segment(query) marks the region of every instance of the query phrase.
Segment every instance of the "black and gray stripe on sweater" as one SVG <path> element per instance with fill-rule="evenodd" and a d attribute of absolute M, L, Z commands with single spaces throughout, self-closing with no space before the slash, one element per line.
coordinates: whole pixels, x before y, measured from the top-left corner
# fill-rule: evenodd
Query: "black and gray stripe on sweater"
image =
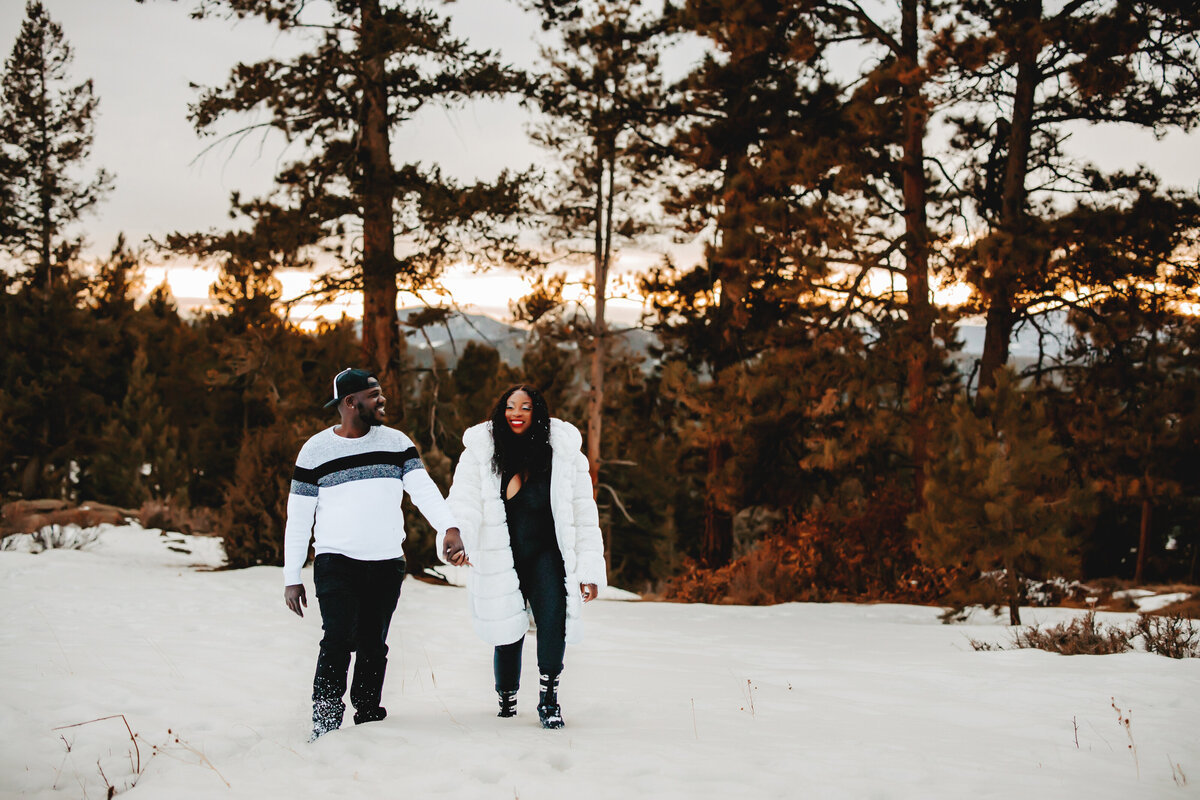
<path fill-rule="evenodd" d="M 313 497 L 317 496 L 319 488 L 328 488 L 352 481 L 374 478 L 389 478 L 402 479 L 411 471 L 425 468 L 415 447 L 410 447 L 400 452 L 392 451 L 372 451 L 332 459 L 313 468 L 307 468 L 297 465 L 293 472 L 290 493 Z"/>

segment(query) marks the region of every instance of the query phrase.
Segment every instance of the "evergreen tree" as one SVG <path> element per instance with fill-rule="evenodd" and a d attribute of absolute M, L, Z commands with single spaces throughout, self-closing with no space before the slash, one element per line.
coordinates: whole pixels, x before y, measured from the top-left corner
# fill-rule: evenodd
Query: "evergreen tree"
<path fill-rule="evenodd" d="M 609 453 L 596 498 L 605 537 L 605 552 L 611 581 L 617 585 L 653 591 L 657 582 L 679 566 L 676 517 L 679 507 L 696 505 L 686 498 L 686 483 L 677 473 L 680 447 L 674 424 L 673 403 L 662 393 L 660 381 L 645 369 L 644 356 L 631 351 L 624 340 L 616 340 L 606 362 L 605 418 Z"/>
<path fill-rule="evenodd" d="M 654 139 L 662 139 L 665 98 L 659 64 L 659 47 L 664 25 L 661 19 L 646 16 L 642 0 L 618 0 L 614 2 L 575 2 L 567 15 L 562 3 L 531 3 L 543 13 L 543 27 L 554 31 L 559 43 L 542 51 L 544 69 L 532 83 L 532 94 L 544 116 L 533 138 L 555 156 L 558 163 L 551 182 L 540 195 L 539 209 L 547 219 L 546 233 L 555 252 L 591 263 L 592 316 L 582 343 L 589 352 L 589 388 L 586 444 L 593 486 L 599 485 L 602 463 L 602 431 L 605 388 L 604 380 L 612 334 L 605 314 L 611 276 L 621 242 L 634 241 L 654 228 L 653 189 L 662 149 Z"/>
<path fill-rule="evenodd" d="M 82 459 L 91 453 L 94 439 L 117 400 L 102 394 L 112 387 L 106 380 L 110 354 L 104 344 L 112 340 L 105 325 L 84 308 L 85 283 L 71 275 L 49 287 L 23 282 L 0 271 L 0 395 L 0 492 L 25 498 L 50 497 L 77 500 Z"/>
<path fill-rule="evenodd" d="M 110 190 L 113 178 L 101 168 L 90 179 L 80 180 L 74 176 L 89 156 L 93 141 L 93 118 L 98 103 L 91 80 L 72 85 L 68 71 L 73 55 L 60 26 L 51 19 L 40 0 L 29 0 L 21 28 L 0 78 L 0 248 L 31 267 L 30 280 L 44 287 L 61 280 L 79 249 L 80 239 L 70 237 L 69 228 Z"/>
<path fill-rule="evenodd" d="M 1187 310 L 1200 287 L 1194 253 L 1198 227 L 1192 227 L 1184 237 L 1164 236 L 1162 241 L 1176 249 L 1173 258 L 1161 254 L 1138 236 L 1140 246 L 1124 251 L 1152 257 L 1154 268 L 1092 306 L 1072 313 L 1076 336 L 1066 354 L 1063 426 L 1071 433 L 1081 469 L 1095 480 L 1113 516 L 1136 518 L 1137 541 L 1110 530 L 1109 519 L 1099 520 L 1102 538 L 1088 544 L 1088 554 L 1095 560 L 1119 569 L 1131 550 L 1137 551 L 1132 576 L 1138 584 L 1147 580 L 1150 557 L 1155 552 L 1167 555 L 1160 546 L 1173 526 L 1184 530 L 1194 525 L 1195 517 L 1179 499 L 1200 496 L 1194 457 L 1198 430 L 1195 409 L 1200 390 L 1200 364 L 1192 344 L 1196 325 Z M 1123 229 L 1120 221 L 1108 216 L 1109 249 L 1114 252 L 1131 243 L 1126 234 L 1140 234 L 1152 223 L 1164 233 L 1173 227 L 1171 210 L 1179 206 L 1168 201 L 1157 208 L 1145 203 Z M 1143 271 L 1126 264 L 1124 272 Z M 1093 264 L 1104 261 L 1093 252 Z M 1143 213 L 1152 215 L 1153 223 L 1142 218 Z"/>
<path fill-rule="evenodd" d="M 942 567 L 968 566 L 979 574 L 1001 571 L 1001 602 L 1008 606 L 1010 625 L 1020 625 L 1019 610 L 1026 578 L 1067 575 L 1076 569 L 1072 533 L 1089 501 L 1088 493 L 1073 480 L 1063 448 L 1057 444 L 1042 402 L 1031 392 L 1019 388 L 1011 371 L 1001 371 L 994 386 L 980 391 L 979 414 L 964 397 L 952 405 L 945 426 L 936 438 L 927 467 L 924 508 L 910 516 L 910 523 L 917 532 L 922 559 Z"/>
<path fill-rule="evenodd" d="M 1195 5 L 1151 1 L 1083 0 L 1062 4 L 1045 4 L 1040 0 L 970 0 L 961 4 L 962 39 L 949 55 L 962 104 L 951 117 L 957 131 L 952 144 L 965 158 L 964 187 L 979 234 L 959 253 L 956 266 L 977 291 L 968 309 L 986 317 L 985 341 L 979 369 L 979 388 L 990 386 L 994 374 L 1008 362 L 1009 346 L 1016 324 L 1040 312 L 1086 301 L 1092 285 L 1062 271 L 1072 260 L 1058 258 L 1064 249 L 1093 246 L 1060 236 L 1066 198 L 1083 198 L 1102 216 L 1127 207 L 1129 190 L 1144 176 L 1106 175 L 1064 147 L 1072 123 L 1135 125 L 1161 136 L 1172 130 L 1191 130 L 1200 120 L 1200 12 Z M 1109 234 L 1097 225 L 1095 245 L 1102 248 Z"/>
<path fill-rule="evenodd" d="M 924 471 L 937 364 L 934 331 L 938 316 L 931 294 L 931 280 L 947 220 L 956 211 L 945 203 L 945 188 L 936 179 L 927 150 L 931 121 L 946 99 L 946 52 L 957 40 L 954 6 L 941 0 L 904 0 L 865 7 L 854 0 L 820 0 L 814 4 L 814 15 L 825 22 L 819 35 L 829 42 L 853 41 L 872 55 L 869 67 L 849 81 L 840 95 L 839 126 L 825 131 L 831 163 L 838 165 L 831 192 L 838 199 L 828 207 L 831 216 L 850 226 L 840 260 L 843 265 L 854 265 L 830 288 L 843 295 L 852 310 L 864 293 L 871 305 L 879 304 L 873 316 L 888 315 L 903 318 L 904 352 L 897 354 L 906 364 L 905 393 L 915 504 L 922 502 Z M 893 288 L 882 291 L 870 288 L 873 274 L 888 274 Z M 896 291 L 895 279 L 903 279 L 903 292 Z"/>
<path fill-rule="evenodd" d="M 101 431 L 85 480 L 86 496 L 103 502 L 135 508 L 150 499 L 169 500 L 182 507 L 187 507 L 187 470 L 182 458 L 178 430 L 168 422 L 168 413 L 153 375 L 149 370 L 149 361 L 144 349 L 138 348 L 131 364 L 126 395 L 119 408 Z"/>
<path fill-rule="evenodd" d="M 688 235 L 707 237 L 702 263 L 684 271 L 667 264 L 648 275 L 642 289 L 650 295 L 669 355 L 711 379 L 695 389 L 713 395 L 709 400 L 691 397 L 702 408 L 719 408 L 739 370 L 767 346 L 767 336 L 784 324 L 800 330 L 811 322 L 802 309 L 825 265 L 813 253 L 819 247 L 813 228 L 821 168 L 805 148 L 828 119 L 829 91 L 820 61 L 821 48 L 809 17 L 800 5 L 757 0 L 749 3 L 695 0 L 672 12 L 670 24 L 706 37 L 712 50 L 679 86 L 679 102 L 686 121 L 670 145 L 684 177 L 670 188 L 665 204 Z M 740 508 L 726 481 L 728 459 L 737 445 L 741 424 L 723 425 L 714 417 L 701 422 L 705 434 L 693 441 L 704 448 L 705 477 L 701 555 L 705 564 L 716 567 L 730 559 L 732 540 L 732 515 Z"/>
<path fill-rule="evenodd" d="M 457 427 L 461 431 L 488 418 L 494 404 L 506 388 L 520 380 L 517 372 L 503 363 L 497 349 L 471 341 L 465 345 L 456 365 L 452 378 L 454 400 L 451 412 L 457 420 Z"/>
<path fill-rule="evenodd" d="M 119 236 L 108 258 L 103 260 L 97 265 L 89 287 L 90 305 L 102 317 L 125 323 L 136 310 L 138 294 L 142 291 L 144 275 L 140 265 L 141 254 L 129 248 L 123 233 Z"/>
<path fill-rule="evenodd" d="M 287 500 L 290 489 L 291 470 L 280 466 L 294 463 L 295 456 L 306 437 L 291 422 L 283 421 L 256 429 L 243 438 L 226 490 L 218 522 L 223 538 L 227 567 L 240 568 L 261 565 L 281 566 L 283 562 L 283 547 Z M 316 427 L 306 431 L 310 435 L 316 431 Z"/>
<path fill-rule="evenodd" d="M 248 202 L 234 194 L 232 214 L 244 224 L 234 233 L 173 236 L 168 243 L 178 251 L 207 255 L 224 254 L 234 271 L 262 274 L 282 265 L 307 266 L 322 249 L 342 266 L 321 276 L 320 289 L 327 293 L 361 289 L 364 299 L 363 362 L 378 375 L 388 395 L 400 396 L 402 347 L 396 312 L 398 289 L 425 288 L 447 264 L 486 255 L 491 261 L 515 256 L 514 235 L 501 232 L 501 221 L 513 214 L 519 198 L 518 182 L 505 172 L 495 182 L 462 186 L 446 178 L 437 167 L 393 164 L 390 142 L 393 132 L 426 105 L 500 95 L 518 85 L 520 76 L 501 66 L 490 53 L 475 51 L 450 35 L 448 23 L 434 12 L 413 2 L 277 0 L 197 0 L 195 16 L 257 17 L 290 35 L 315 34 L 312 48 L 288 61 L 270 60 L 236 67 L 225 87 L 204 90 L 190 112 L 198 131 L 211 134 L 225 118 L 259 110 L 266 118 L 231 135 L 259 128 L 273 129 L 302 147 L 305 156 L 280 170 L 273 195 Z"/>

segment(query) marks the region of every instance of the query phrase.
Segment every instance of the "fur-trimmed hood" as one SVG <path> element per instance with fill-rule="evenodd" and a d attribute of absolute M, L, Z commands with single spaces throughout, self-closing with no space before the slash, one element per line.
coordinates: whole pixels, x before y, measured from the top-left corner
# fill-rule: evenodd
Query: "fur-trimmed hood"
<path fill-rule="evenodd" d="M 552 450 L 555 454 L 574 454 L 580 451 L 582 444 L 582 436 L 579 430 L 569 422 L 551 417 L 550 422 L 550 435 L 549 439 Z M 482 460 L 491 460 L 495 450 L 492 432 L 492 424 L 490 420 L 472 426 L 465 431 L 462 438 L 463 443 L 467 448 L 475 451 Z"/>

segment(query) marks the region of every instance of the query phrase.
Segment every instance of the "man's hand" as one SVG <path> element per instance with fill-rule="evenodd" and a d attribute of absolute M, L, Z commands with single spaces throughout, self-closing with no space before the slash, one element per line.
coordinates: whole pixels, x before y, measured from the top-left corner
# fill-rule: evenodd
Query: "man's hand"
<path fill-rule="evenodd" d="M 598 588 L 596 584 L 585 584 L 581 583 L 580 586 L 583 602 L 589 602 L 597 598 L 598 594 Z"/>
<path fill-rule="evenodd" d="M 300 617 L 304 616 L 302 606 L 307 607 L 306 593 L 303 584 L 287 585 L 284 591 L 284 598 L 286 606 L 292 611 Z"/>
<path fill-rule="evenodd" d="M 455 566 L 470 565 L 462 540 L 459 529 L 457 528 L 448 528 L 444 537 L 443 556 L 446 561 Z"/>

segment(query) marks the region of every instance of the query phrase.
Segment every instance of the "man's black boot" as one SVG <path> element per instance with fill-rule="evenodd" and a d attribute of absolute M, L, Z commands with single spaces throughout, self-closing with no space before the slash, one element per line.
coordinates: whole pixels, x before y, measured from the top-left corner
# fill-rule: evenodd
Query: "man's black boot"
<path fill-rule="evenodd" d="M 354 716 L 354 722 L 356 725 L 385 719 L 387 715 L 386 708 L 379 706 L 372 708 L 357 710 Z"/>
<path fill-rule="evenodd" d="M 309 741 L 313 742 L 328 732 L 340 728 L 345 710 L 345 704 L 340 700 L 316 700 L 313 706 L 313 729 Z"/>

